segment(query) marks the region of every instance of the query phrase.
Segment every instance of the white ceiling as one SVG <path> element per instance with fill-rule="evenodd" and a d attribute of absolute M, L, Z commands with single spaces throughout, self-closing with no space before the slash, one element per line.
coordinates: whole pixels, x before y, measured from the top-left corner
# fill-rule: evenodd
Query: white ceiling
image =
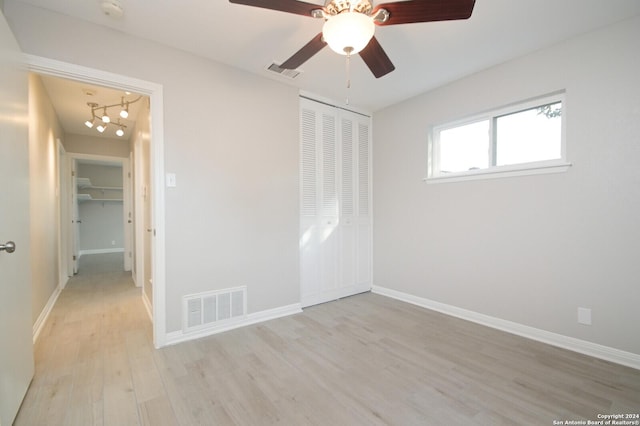
<path fill-rule="evenodd" d="M 16 0 L 129 33 L 295 86 L 308 92 L 341 102 L 348 98 L 352 105 L 372 112 L 494 65 L 606 25 L 640 14 L 640 0 L 477 0 L 472 16 L 468 20 L 376 27 L 376 37 L 396 67 L 396 71 L 376 80 L 359 57 L 351 61 L 351 89 L 346 88 L 345 57 L 336 54 L 326 47 L 301 67 L 302 74 L 292 81 L 265 69 L 273 62 L 281 63 L 322 30 L 322 20 L 291 14 L 229 3 L 225 0 L 183 0 L 179 1 L 123 0 L 124 16 L 117 20 L 104 15 L 100 8 L 101 0 Z M 307 2 L 321 4 L 322 0 L 307 0 Z"/>
<path fill-rule="evenodd" d="M 96 103 L 102 106 L 120 104 L 123 96 L 125 101 L 132 101 L 138 99 L 140 95 L 133 93 L 128 94 L 122 91 L 109 88 L 91 85 L 49 76 L 40 76 L 62 126 L 66 133 L 85 135 L 103 138 L 129 140 L 142 105 L 148 99 L 144 96 L 138 101 L 129 105 L 129 115 L 126 120 L 119 117 L 120 107 L 108 108 L 108 114 L 114 123 L 118 120 L 126 126 L 122 137 L 118 137 L 115 133 L 118 127 L 110 124 L 102 134 L 95 129 L 99 121 L 96 121 L 93 128 L 89 128 L 84 125 L 85 121 L 91 118 L 91 109 L 86 103 L 91 102 Z M 102 112 L 97 110 L 96 114 Z"/>

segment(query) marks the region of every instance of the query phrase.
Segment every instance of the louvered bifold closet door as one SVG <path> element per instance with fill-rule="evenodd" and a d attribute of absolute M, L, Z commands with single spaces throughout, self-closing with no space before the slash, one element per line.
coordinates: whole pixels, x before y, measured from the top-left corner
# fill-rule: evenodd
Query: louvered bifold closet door
<path fill-rule="evenodd" d="M 356 285 L 359 289 L 372 287 L 372 217 L 371 212 L 372 208 L 371 201 L 371 136 L 370 132 L 371 126 L 369 118 L 365 120 L 361 118 L 357 125 L 357 189 L 356 222 L 357 226 L 356 235 Z"/>
<path fill-rule="evenodd" d="M 340 196 L 341 205 L 340 226 L 340 286 L 345 287 L 354 285 L 356 278 L 356 267 L 357 225 L 356 216 L 357 172 L 357 123 L 353 117 L 341 114 L 340 125 L 341 144 L 340 169 L 341 173 Z"/>
<path fill-rule="evenodd" d="M 371 286 L 369 269 L 371 252 L 370 223 L 369 136 L 370 118 L 365 116 L 301 98 L 300 121 L 301 148 L 300 153 L 301 198 L 300 241 L 301 271 L 301 300 L 303 307 L 328 301 L 369 290 Z"/>
<path fill-rule="evenodd" d="M 318 177 L 318 150 L 316 142 L 319 132 L 317 121 L 317 114 L 315 110 L 305 108 L 301 108 L 300 123 L 300 188 L 301 192 L 300 241 L 301 294 L 303 299 L 320 292 L 320 282 L 319 247 L 321 241 L 316 221 L 319 214 Z"/>
<path fill-rule="evenodd" d="M 301 295 L 303 307 L 326 301 L 326 294 L 338 286 L 338 257 L 337 253 L 338 241 L 337 233 L 339 204 L 338 196 L 337 149 L 337 119 L 334 109 L 324 105 L 307 104 L 301 100 L 301 127 L 301 217 L 300 221 Z"/>

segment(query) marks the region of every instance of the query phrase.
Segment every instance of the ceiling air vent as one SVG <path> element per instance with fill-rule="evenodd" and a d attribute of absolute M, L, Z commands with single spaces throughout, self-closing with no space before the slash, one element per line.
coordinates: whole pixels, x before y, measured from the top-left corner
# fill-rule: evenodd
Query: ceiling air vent
<path fill-rule="evenodd" d="M 279 65 L 274 62 L 275 63 L 273 63 L 267 67 L 267 70 L 274 72 L 283 76 L 291 79 L 295 79 L 301 72 L 297 70 L 293 70 L 281 68 Z"/>

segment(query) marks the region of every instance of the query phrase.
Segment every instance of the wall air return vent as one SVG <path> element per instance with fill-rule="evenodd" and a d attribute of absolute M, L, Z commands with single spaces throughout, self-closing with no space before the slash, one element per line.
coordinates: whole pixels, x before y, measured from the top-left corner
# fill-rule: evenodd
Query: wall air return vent
<path fill-rule="evenodd" d="M 189 332 L 227 325 L 236 321 L 246 319 L 246 286 L 232 288 L 183 296 L 183 332 Z"/>
<path fill-rule="evenodd" d="M 301 72 L 297 70 L 293 70 L 281 68 L 279 65 L 274 62 L 266 68 L 267 70 L 288 78 L 291 79 L 295 79 Z"/>

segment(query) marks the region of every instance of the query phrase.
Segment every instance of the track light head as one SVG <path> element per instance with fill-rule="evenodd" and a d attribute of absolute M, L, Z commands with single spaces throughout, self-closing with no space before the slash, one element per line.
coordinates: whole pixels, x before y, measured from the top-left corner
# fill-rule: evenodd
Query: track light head
<path fill-rule="evenodd" d="M 102 118 L 102 120 L 104 123 L 108 123 L 110 122 L 110 118 L 107 114 L 107 109 L 105 106 Z"/>

